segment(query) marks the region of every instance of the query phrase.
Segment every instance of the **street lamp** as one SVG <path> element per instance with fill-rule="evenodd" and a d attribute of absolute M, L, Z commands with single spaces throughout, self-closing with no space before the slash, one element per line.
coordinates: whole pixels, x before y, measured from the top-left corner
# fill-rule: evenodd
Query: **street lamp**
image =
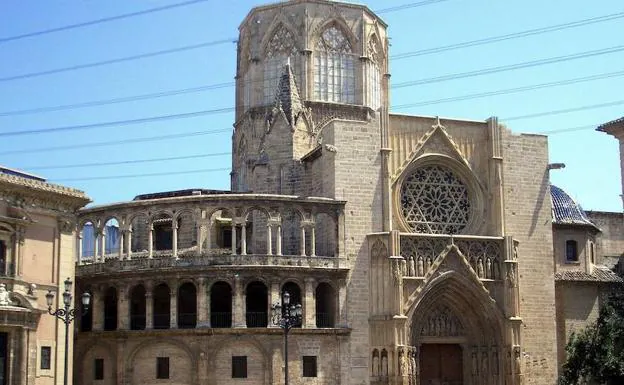
<path fill-rule="evenodd" d="M 68 355 L 69 333 L 69 325 L 75 318 L 76 309 L 70 308 L 72 301 L 72 282 L 70 278 L 67 278 L 64 282 L 64 286 L 65 290 L 62 295 L 64 307 L 55 309 L 53 312 L 52 307 L 54 298 L 54 294 L 51 290 L 45 295 L 49 314 L 56 317 L 65 323 L 65 350 L 64 373 L 64 385 L 68 385 Z M 81 298 L 82 304 L 82 314 L 86 313 L 90 304 L 91 295 L 88 292 L 83 293 Z"/>
<path fill-rule="evenodd" d="M 279 303 L 272 305 L 272 318 L 273 324 L 277 325 L 284 330 L 284 363 L 285 371 L 284 375 L 285 380 L 284 384 L 288 385 L 288 334 L 290 329 L 301 324 L 302 320 L 302 308 L 301 304 L 290 304 L 290 295 L 286 290 L 282 296 L 283 309 Z"/>

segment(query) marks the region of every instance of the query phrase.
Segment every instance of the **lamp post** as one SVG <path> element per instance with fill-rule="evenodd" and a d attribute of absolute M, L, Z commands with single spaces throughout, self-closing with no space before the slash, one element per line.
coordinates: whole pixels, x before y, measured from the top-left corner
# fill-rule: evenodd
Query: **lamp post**
<path fill-rule="evenodd" d="M 285 385 L 288 385 L 288 334 L 291 328 L 301 324 L 302 320 L 302 308 L 301 304 L 290 304 L 290 295 L 286 290 L 282 296 L 283 309 L 279 303 L 272 305 L 272 320 L 275 325 L 277 325 L 284 330 L 284 369 L 285 367 L 284 377 Z"/>
<path fill-rule="evenodd" d="M 64 322 L 65 326 L 65 349 L 64 372 L 64 385 L 68 385 L 68 360 L 69 328 L 70 323 L 73 321 L 76 315 L 76 308 L 70 308 L 72 301 L 72 282 L 70 278 L 67 278 L 64 282 L 64 286 L 65 290 L 62 295 L 64 307 L 58 308 L 53 311 L 52 307 L 54 298 L 54 294 L 51 290 L 46 294 L 46 298 L 49 314 L 54 316 Z M 90 304 L 91 295 L 88 292 L 83 293 L 81 298 L 82 304 L 82 314 L 86 313 Z"/>

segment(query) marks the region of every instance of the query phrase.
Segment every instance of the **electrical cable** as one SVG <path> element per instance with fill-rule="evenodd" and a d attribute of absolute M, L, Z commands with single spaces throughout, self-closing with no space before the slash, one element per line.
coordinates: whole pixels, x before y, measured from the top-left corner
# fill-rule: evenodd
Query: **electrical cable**
<path fill-rule="evenodd" d="M 218 156 L 231 155 L 231 152 L 222 152 L 220 153 L 211 153 L 191 155 L 171 157 L 127 160 L 122 161 L 108 162 L 78 163 L 80 164 L 49 165 L 43 166 L 28 166 L 18 167 L 19 169 L 28 170 L 37 170 L 60 169 L 91 167 L 96 167 L 116 165 L 124 165 L 131 164 L 148 163 L 164 161 L 180 160 L 204 158 Z"/>
<path fill-rule="evenodd" d="M 71 178 L 53 179 L 54 182 L 67 182 L 76 181 L 99 180 L 118 179 L 137 178 L 141 177 L 164 176 L 179 175 L 199 173 L 212 172 L 223 171 L 227 171 L 231 170 L 229 167 L 227 168 L 199 169 L 182 171 L 166 172 L 147 173 L 139 174 L 125 174 L 121 175 L 99 176 L 88 177 L 78 178 Z"/>
<path fill-rule="evenodd" d="M 65 151 L 86 148 L 106 147 L 127 144 L 132 144 L 149 142 L 166 140 L 183 138 L 200 136 L 225 132 L 232 132 L 232 128 L 224 128 L 222 129 L 208 130 L 185 133 L 174 134 L 135 138 L 119 140 L 86 143 L 69 145 L 46 147 L 42 147 L 30 149 L 16 149 L 0 152 L 0 156 L 5 155 L 11 155 L 31 153 L 37 153 L 59 151 Z"/>
<path fill-rule="evenodd" d="M 555 25 L 538 28 L 502 35 L 485 38 L 442 46 L 429 48 L 415 51 L 407 52 L 390 56 L 390 59 L 397 60 L 414 57 L 432 54 L 469 47 L 488 44 L 503 41 L 531 36 L 573 28 L 619 19 L 624 17 L 624 12 L 620 12 L 601 16 Z"/>
<path fill-rule="evenodd" d="M 209 1 L 211 0 L 192 0 L 184 2 L 153 8 L 140 11 L 103 18 L 59 27 L 56 27 L 44 30 L 31 32 L 18 35 L 0 38 L 0 44 L 21 39 L 38 36 L 63 31 L 99 24 L 107 22 L 119 20 L 143 15 L 181 7 Z"/>

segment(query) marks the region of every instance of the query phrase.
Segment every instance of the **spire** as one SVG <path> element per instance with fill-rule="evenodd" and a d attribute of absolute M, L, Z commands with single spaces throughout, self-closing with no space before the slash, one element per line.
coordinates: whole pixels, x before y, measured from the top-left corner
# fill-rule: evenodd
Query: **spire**
<path fill-rule="evenodd" d="M 295 78 L 291 68 L 289 57 L 280 76 L 280 77 L 276 92 L 275 105 L 282 110 L 291 127 L 294 127 L 297 118 L 304 110 L 304 106 L 301 100 Z"/>

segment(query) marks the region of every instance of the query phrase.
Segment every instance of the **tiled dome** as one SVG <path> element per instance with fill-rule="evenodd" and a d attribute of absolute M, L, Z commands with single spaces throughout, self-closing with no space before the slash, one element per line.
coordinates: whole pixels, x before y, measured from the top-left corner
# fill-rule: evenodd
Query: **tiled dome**
<path fill-rule="evenodd" d="M 550 185 L 551 198 L 552 202 L 552 210 L 553 224 L 581 225 L 595 227 L 579 204 L 562 189 L 554 185 Z"/>

